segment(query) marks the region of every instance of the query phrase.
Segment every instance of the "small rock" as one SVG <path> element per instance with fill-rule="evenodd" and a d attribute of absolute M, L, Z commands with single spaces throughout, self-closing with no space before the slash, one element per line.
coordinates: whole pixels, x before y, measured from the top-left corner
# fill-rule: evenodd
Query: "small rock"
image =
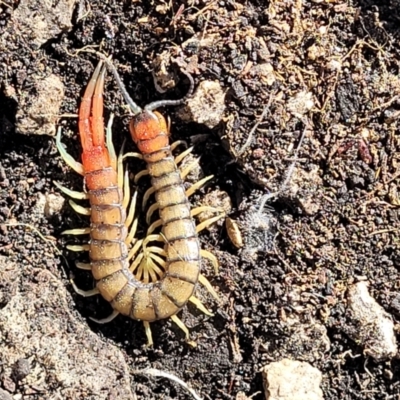
<path fill-rule="evenodd" d="M 42 135 L 44 134 L 54 136 L 56 132 L 56 121 L 58 118 L 61 105 L 64 98 L 64 86 L 60 79 L 55 75 L 51 75 L 43 79 L 37 76 L 36 85 L 36 90 L 34 96 L 26 96 L 20 98 L 19 106 L 16 117 L 16 132 L 22 134 L 31 134 Z"/>
<path fill-rule="evenodd" d="M 120 349 L 110 343 L 105 342 L 90 330 L 87 325 L 73 313 L 69 307 L 71 300 L 63 282 L 45 268 L 35 268 L 30 265 L 25 265 L 23 270 L 20 264 L 10 262 L 6 257 L 0 257 L 0 292 L 10 286 L 10 276 L 16 282 L 12 284 L 16 290 L 11 290 L 8 302 L 0 308 L 0 337 L 8 340 L 0 340 L 1 368 L 0 386 L 13 394 L 17 387 L 14 382 L 16 369 L 15 362 L 33 355 L 35 363 L 21 385 L 24 394 L 23 398 L 40 398 L 53 399 L 60 398 L 60 392 L 63 399 L 117 399 L 132 400 L 136 398 L 131 390 L 128 366 Z M 26 363 L 20 361 L 16 364 L 24 368 L 18 372 L 25 374 L 28 370 Z M 41 391 L 43 395 L 26 395 L 31 389 Z M 14 400 L 21 393 L 17 393 L 13 395 Z"/>
<path fill-rule="evenodd" d="M 62 196 L 58 194 L 54 194 L 50 193 L 51 194 L 46 194 L 46 203 L 44 209 L 44 213 L 46 217 L 50 217 L 59 213 L 63 207 L 65 202 L 65 198 Z"/>
<path fill-rule="evenodd" d="M 274 362 L 264 367 L 262 371 L 265 395 L 266 400 L 292 400 L 296 399 L 313 400 L 323 400 L 323 395 L 320 386 L 322 378 L 321 372 L 307 363 L 288 359 L 284 359 L 278 362 Z"/>
<path fill-rule="evenodd" d="M 290 354 L 294 354 L 299 361 L 314 363 L 322 359 L 329 351 L 331 347 L 330 340 L 328 336 L 326 327 L 310 317 L 304 320 L 294 313 L 287 315 L 282 319 L 281 323 L 285 328 L 286 335 L 282 337 L 280 341 L 281 345 L 274 350 L 273 357 L 278 358 Z M 294 309 L 301 306 L 304 300 L 301 299 L 301 288 L 295 286 L 291 288 L 288 294 L 281 292 L 282 301 L 288 301 Z M 280 288 L 278 287 L 278 293 Z"/>
<path fill-rule="evenodd" d="M 359 282 L 350 287 L 347 294 L 348 306 L 347 315 L 353 325 L 350 329 L 346 329 L 346 333 L 356 342 L 363 346 L 365 354 L 369 355 L 377 361 L 381 361 L 393 358 L 397 352 L 397 346 L 393 322 L 390 316 L 370 295 L 368 291 L 368 286 L 366 282 Z"/>
<path fill-rule="evenodd" d="M 32 211 L 33 213 L 34 214 L 40 217 L 44 215 L 44 211 L 46 207 L 47 200 L 45 195 L 41 193 L 38 193 L 37 198 L 36 204 L 34 206 Z"/>
<path fill-rule="evenodd" d="M 30 0 L 21 0 L 15 11 L 12 19 L 14 28 L 18 26 L 19 34 L 24 35 L 26 39 L 39 48 L 42 45 L 62 32 L 67 31 L 72 28 L 71 18 L 76 0 L 59 0 L 55 2 L 42 1 L 40 2 L 33 2 Z"/>
<path fill-rule="evenodd" d="M 260 81 L 264 83 L 268 86 L 271 86 L 276 80 L 273 67 L 272 64 L 268 63 L 264 63 L 262 64 L 254 65 L 250 70 L 249 72 L 252 77 L 256 77 L 260 79 Z"/>
<path fill-rule="evenodd" d="M 293 97 L 288 100 L 287 105 L 287 110 L 293 115 L 301 119 L 304 114 L 311 110 L 314 105 L 313 96 L 311 92 L 302 91 L 298 93 Z"/>
<path fill-rule="evenodd" d="M 160 93 L 164 93 L 170 89 L 176 87 L 176 76 L 170 71 L 171 59 L 171 53 L 168 51 L 164 51 L 153 60 L 152 66 L 153 72 L 153 79 L 156 89 Z"/>
<path fill-rule="evenodd" d="M 0 388 L 0 400 L 13 400 L 13 398 L 10 393 Z"/>
<path fill-rule="evenodd" d="M 314 215 L 320 210 L 320 200 L 316 195 L 318 188 L 322 185 L 322 181 L 319 168 L 316 166 L 309 171 L 304 170 L 299 167 L 295 168 L 294 172 L 289 184 L 289 188 L 286 194 L 292 202 L 299 206 L 304 213 L 308 215 Z"/>
<path fill-rule="evenodd" d="M 8 392 L 13 393 L 16 389 L 16 385 L 13 381 L 9 376 L 4 375 L 2 378 L 2 385 Z"/>
<path fill-rule="evenodd" d="M 29 360 L 28 360 L 24 358 L 19 358 L 13 367 L 13 378 L 17 381 L 19 381 L 23 379 L 29 374 L 31 369 Z"/>
<path fill-rule="evenodd" d="M 206 125 L 208 128 L 212 129 L 220 123 L 225 109 L 225 94 L 218 81 L 202 81 L 191 98 L 187 100 L 187 103 L 185 107 L 178 112 L 181 119 L 188 122 L 195 122 Z"/>

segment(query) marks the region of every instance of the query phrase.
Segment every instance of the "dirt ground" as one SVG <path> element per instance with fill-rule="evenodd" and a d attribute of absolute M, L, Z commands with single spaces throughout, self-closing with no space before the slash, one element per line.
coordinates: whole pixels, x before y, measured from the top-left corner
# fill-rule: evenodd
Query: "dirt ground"
<path fill-rule="evenodd" d="M 396 353 L 377 361 L 366 348 L 348 311 L 348 288 L 364 280 L 372 297 L 393 319 L 396 333 L 399 329 L 400 307 L 399 205 L 400 159 L 399 123 L 400 109 L 400 1 L 383 2 L 326 0 L 298 1 L 128 1 L 54 2 L 46 7 L 35 1 L 4 0 L 0 4 L 0 301 L 0 398 L 8 399 L 185 399 L 191 396 L 174 382 L 133 373 L 149 367 L 176 374 L 205 399 L 237 399 L 240 391 L 256 400 L 264 398 L 260 368 L 285 357 L 311 363 L 321 371 L 324 399 L 400 399 L 400 364 Z M 130 94 L 141 106 L 160 99 L 179 99 L 190 87 L 180 68 L 192 73 L 196 87 L 206 80 L 219 83 L 223 100 L 205 96 L 224 112 L 213 124 L 185 121 L 183 107 L 167 107 L 161 111 L 171 117 L 173 139 L 193 142 L 204 173 L 215 177 L 190 200 L 200 205 L 209 194 L 226 193 L 233 205 L 228 215 L 239 224 L 244 246 L 238 250 L 232 243 L 223 224 L 199 235 L 203 247 L 217 255 L 221 270 L 216 276 L 208 263 L 203 270 L 222 298 L 220 305 L 202 288 L 197 295 L 216 315 L 208 318 L 189 305 L 181 314 L 197 347 L 187 344 L 181 331 L 170 320 L 153 323 L 154 348 L 147 348 L 142 324 L 120 316 L 107 325 L 96 325 L 89 317 L 104 318 L 111 310 L 106 302 L 96 297 L 82 298 L 74 292 L 68 279 L 74 276 L 78 286 L 87 289 L 94 285 L 90 275 L 74 266 L 75 260 L 85 261 L 85 255 L 69 252 L 65 245 L 80 241 L 61 234 L 65 229 L 86 226 L 87 218 L 74 213 L 66 201 L 60 212 L 49 211 L 49 199 L 62 199 L 53 181 L 80 191 L 83 180 L 64 163 L 55 146 L 55 126 L 63 126 L 62 142 L 77 160 L 81 151 L 77 133 L 77 108 L 97 58 L 81 49 L 95 49 L 111 56 Z M 106 77 L 105 114 L 116 113 L 113 128 L 116 149 L 128 135 L 129 114 L 111 76 Z M 128 163 L 131 172 L 144 168 L 139 160 Z M 264 194 L 279 192 L 263 205 Z M 149 183 L 144 179 L 139 190 L 141 195 Z M 135 149 L 128 139 L 127 150 Z"/>

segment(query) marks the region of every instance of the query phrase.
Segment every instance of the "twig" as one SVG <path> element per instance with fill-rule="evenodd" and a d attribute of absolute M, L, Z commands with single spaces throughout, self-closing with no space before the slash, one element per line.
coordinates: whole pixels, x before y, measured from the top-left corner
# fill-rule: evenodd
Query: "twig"
<path fill-rule="evenodd" d="M 255 124 L 251 130 L 245 143 L 239 150 L 235 155 L 237 157 L 243 154 L 245 150 L 249 147 L 253 138 L 253 135 L 256 130 L 260 124 L 261 123 L 262 123 L 269 109 L 272 102 L 272 98 L 275 97 L 276 93 L 272 93 L 269 98 L 268 102 L 265 106 L 263 111 L 259 119 L 256 124 Z"/>
<path fill-rule="evenodd" d="M 154 377 L 163 377 L 171 380 L 177 383 L 183 387 L 192 395 L 195 400 L 203 400 L 202 398 L 198 396 L 196 392 L 192 389 L 183 381 L 174 375 L 170 374 L 170 373 L 159 370 L 152 368 L 147 368 L 143 370 L 133 370 L 132 372 L 133 374 L 148 375 Z"/>
<path fill-rule="evenodd" d="M 300 149 L 302 145 L 308 126 L 308 122 L 306 122 L 305 125 L 304 129 L 297 147 L 294 154 L 294 160 L 290 166 L 286 175 L 286 177 L 283 183 L 277 192 L 271 193 L 265 194 L 267 195 L 262 196 L 258 213 L 261 214 L 265 205 L 268 200 L 276 196 L 281 192 L 286 189 L 288 185 L 293 174 L 294 169 L 297 161 L 298 161 L 297 156 Z"/>
<path fill-rule="evenodd" d="M 44 242 L 49 242 L 53 248 L 54 248 L 57 253 L 57 254 L 62 256 L 62 253 L 53 242 L 52 240 L 48 239 L 37 229 L 33 226 L 29 224 L 21 223 L 7 223 L 3 225 L 6 226 L 23 226 L 28 228 L 35 232 Z"/>

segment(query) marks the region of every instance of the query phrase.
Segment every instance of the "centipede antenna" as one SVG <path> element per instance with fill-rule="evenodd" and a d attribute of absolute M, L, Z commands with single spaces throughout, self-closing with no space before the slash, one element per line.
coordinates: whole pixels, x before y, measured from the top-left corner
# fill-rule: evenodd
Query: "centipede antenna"
<path fill-rule="evenodd" d="M 99 57 L 105 62 L 107 67 L 114 77 L 120 90 L 121 90 L 123 96 L 126 102 L 134 114 L 135 115 L 139 115 L 142 111 L 142 110 L 132 99 L 129 95 L 125 86 L 120 76 L 119 75 L 117 70 L 113 64 L 110 59 L 103 54 L 99 52 L 95 52 L 95 54 Z"/>
<path fill-rule="evenodd" d="M 151 103 L 145 107 L 145 110 L 149 111 L 153 111 L 158 108 L 166 106 L 174 106 L 179 105 L 183 103 L 189 98 L 192 96 L 194 89 L 194 81 L 192 76 L 187 72 L 183 70 L 180 71 L 188 78 L 190 83 L 190 87 L 188 92 L 183 98 L 176 100 L 164 100 L 156 101 Z"/>

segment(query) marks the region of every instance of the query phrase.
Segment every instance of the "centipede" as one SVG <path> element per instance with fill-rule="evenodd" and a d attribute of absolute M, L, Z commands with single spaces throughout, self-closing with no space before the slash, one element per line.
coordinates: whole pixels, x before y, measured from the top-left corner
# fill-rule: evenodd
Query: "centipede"
<path fill-rule="evenodd" d="M 222 217 L 222 211 L 205 206 L 192 208 L 188 198 L 213 176 L 203 178 L 185 190 L 184 179 L 198 163 L 198 159 L 187 167 L 180 169 L 180 163 L 194 148 L 188 148 L 176 157 L 172 154 L 182 142 L 169 143 L 169 127 L 166 119 L 155 109 L 166 106 L 182 104 L 192 93 L 194 88 L 193 78 L 187 74 L 191 85 L 188 94 L 183 99 L 154 101 L 142 109 L 130 97 L 116 69 L 110 60 L 99 53 L 100 60 L 91 77 L 85 91 L 79 108 L 78 121 L 79 135 L 82 148 L 81 162 L 76 161 L 66 150 L 61 141 L 61 126 L 57 131 L 56 146 L 65 163 L 84 178 L 84 192 L 74 191 L 55 182 L 56 186 L 70 198 L 70 205 L 78 213 L 90 217 L 89 227 L 70 229 L 62 233 L 72 235 L 89 235 L 88 243 L 80 245 L 67 245 L 68 250 L 89 253 L 89 263 L 77 262 L 76 266 L 80 269 L 91 271 L 96 286 L 90 290 L 82 290 L 71 280 L 72 286 L 78 294 L 86 297 L 99 294 L 111 305 L 113 312 L 105 319 L 90 318 L 97 323 L 108 323 L 120 314 L 143 322 L 149 347 L 153 345 L 150 322 L 170 318 L 185 333 L 185 338 L 189 342 L 189 330 L 177 315 L 189 301 L 207 316 L 213 315 L 194 294 L 198 284 L 203 285 L 218 302 L 219 297 L 207 278 L 201 272 L 202 258 L 210 260 L 217 274 L 219 266 L 217 258 L 211 253 L 200 248 L 198 233 Z M 104 109 L 103 98 L 106 69 L 111 71 L 133 116 L 129 124 L 130 134 L 139 151 L 116 155 L 112 139 L 113 113 L 105 127 L 103 116 Z M 146 208 L 149 198 L 154 194 L 155 200 L 146 213 L 147 231 L 144 238 L 137 238 L 139 214 L 137 210 L 137 190 L 131 195 L 130 179 L 123 162 L 129 157 L 135 157 L 145 162 L 146 168 L 133 177 L 135 185 L 144 176 L 150 176 L 151 186 L 143 195 L 142 210 Z M 216 215 L 196 226 L 194 217 L 204 211 L 213 211 Z M 80 205 L 73 200 L 87 200 L 90 207 Z M 152 222 L 155 211 L 159 218 Z"/>

